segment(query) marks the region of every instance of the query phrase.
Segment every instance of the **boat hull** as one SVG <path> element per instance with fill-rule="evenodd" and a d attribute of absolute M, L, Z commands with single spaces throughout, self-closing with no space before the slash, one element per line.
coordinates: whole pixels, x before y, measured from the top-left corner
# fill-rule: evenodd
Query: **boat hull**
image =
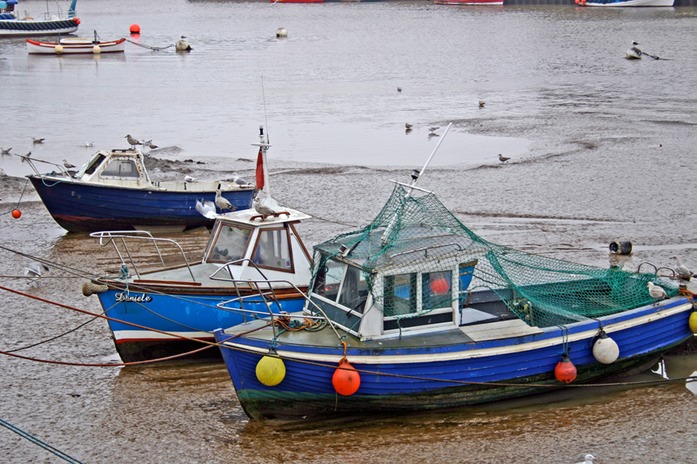
<path fill-rule="evenodd" d="M 114 285 L 97 295 L 108 321 L 117 351 L 124 362 L 135 362 L 185 354 L 189 357 L 206 358 L 220 360 L 220 350 L 214 347 L 213 331 L 218 328 L 237 325 L 255 318 L 248 313 L 237 312 L 230 309 L 219 309 L 217 305 L 239 296 L 234 289 L 221 287 L 217 288 L 174 286 L 161 285 L 155 289 L 133 284 L 128 286 Z M 301 310 L 304 303 L 302 295 L 291 289 L 276 289 L 279 305 L 271 304 L 273 312 L 283 311 L 292 312 Z M 247 299 L 243 309 L 269 314 L 266 305 L 258 299 Z M 250 293 L 242 291 L 241 296 Z M 228 302 L 227 308 L 233 306 Z"/>
<path fill-rule="evenodd" d="M 211 225 L 214 221 L 201 215 L 195 208 L 197 200 L 215 201 L 215 190 L 204 192 L 197 191 L 159 190 L 154 186 L 150 189 L 138 188 L 129 188 L 106 185 L 94 185 L 32 175 L 29 178 L 53 219 L 63 228 L 72 232 L 92 232 L 106 230 L 126 230 L 153 227 L 175 228 L 179 230 Z M 224 196 L 239 210 L 251 208 L 254 189 L 249 189 L 223 191 Z"/>
<path fill-rule="evenodd" d="M 17 37 L 40 36 L 70 34 L 76 32 L 79 26 L 79 21 L 76 17 L 69 19 L 47 20 L 24 20 L 18 19 L 0 20 L 0 37 Z"/>
<path fill-rule="evenodd" d="M 26 40 L 28 54 L 55 55 L 78 54 L 93 54 L 116 53 L 120 53 L 124 52 L 126 41 L 125 37 L 114 41 L 78 43 L 62 42 L 44 42 L 28 39 Z"/>
<path fill-rule="evenodd" d="M 601 7 L 672 7 L 674 4 L 674 0 L 607 0 L 603 1 L 594 0 L 580 3 L 586 6 Z"/>
<path fill-rule="evenodd" d="M 243 330 L 250 330 L 255 324 L 245 324 L 232 331 L 215 331 L 225 362 L 243 409 L 252 419 L 297 419 L 302 417 L 406 412 L 461 407 L 546 392 L 566 386 L 555 378 L 555 367 L 566 351 L 579 372 L 574 385 L 644 367 L 663 353 L 693 337 L 688 322 L 693 305 L 682 297 L 657 309 L 645 308 L 587 322 L 546 329 L 539 334 L 492 340 L 445 343 L 437 345 L 410 343 L 408 337 L 396 344 L 387 343 L 362 346 L 358 340 L 350 340 L 346 358 L 360 373 L 360 386 L 353 396 L 338 395 L 332 386 L 332 376 L 344 354 L 338 343 L 317 345 L 279 336 L 273 347 L 285 363 L 286 373 L 282 383 L 272 387 L 263 385 L 256 377 L 256 364 L 270 350 L 270 343 L 257 332 L 255 336 L 242 334 Z M 591 348 L 598 335 L 600 319 L 604 330 L 620 347 L 619 359 L 610 364 L 602 364 L 595 360 Z"/>
<path fill-rule="evenodd" d="M 483 5 L 500 6 L 504 4 L 503 0 L 433 0 L 433 4 L 448 5 Z"/>

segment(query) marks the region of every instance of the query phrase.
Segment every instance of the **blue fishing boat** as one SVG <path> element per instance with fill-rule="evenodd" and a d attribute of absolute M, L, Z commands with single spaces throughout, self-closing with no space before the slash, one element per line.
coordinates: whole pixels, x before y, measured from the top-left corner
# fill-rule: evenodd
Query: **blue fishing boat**
<path fill-rule="evenodd" d="M 311 271 L 310 256 L 297 231 L 298 223 L 311 217 L 291 208 L 282 207 L 271 200 L 264 159 L 268 145 L 264 145 L 257 163 L 257 185 L 262 189 L 256 195 L 255 208 L 218 214 L 212 202 L 199 202 L 196 210 L 215 220 L 209 239 L 200 262 L 190 264 L 181 246 L 175 240 L 154 237 L 146 231 L 103 231 L 91 233 L 103 245 L 113 246 L 119 259 L 115 274 L 93 278 L 82 287 L 84 296 L 97 294 L 109 324 L 117 351 L 124 362 L 142 361 L 172 356 L 220 360 L 220 353 L 214 344 L 213 330 L 254 319 L 261 313 L 302 310 Z M 150 256 L 155 262 L 138 264 L 133 256 Z M 235 311 L 218 308 L 219 303 L 234 307 Z M 150 270 L 141 271 L 149 263 Z"/>
<path fill-rule="evenodd" d="M 72 0 L 69 8 L 67 17 L 62 17 L 62 14 L 54 15 L 46 13 L 42 19 L 36 19 L 32 17 L 19 17 L 15 10 L 19 0 L 0 0 L 0 37 L 17 37 L 36 36 L 59 35 L 70 34 L 76 32 L 80 24 L 80 20 L 76 15 L 76 6 L 77 0 Z"/>
<path fill-rule="evenodd" d="M 697 328 L 697 318 L 691 296 L 680 294 L 678 286 L 653 274 L 642 274 L 615 268 L 598 268 L 523 252 L 485 240 L 463 225 L 434 195 L 415 186 L 423 170 L 414 172 L 411 184 L 397 183 L 391 196 L 373 222 L 359 230 L 337 236 L 314 247 L 313 274 L 304 311 L 294 314 L 268 317 L 214 332 L 242 408 L 251 419 L 291 419 L 368 414 L 401 413 L 459 407 L 546 392 L 569 385 L 580 385 L 614 374 L 649 368 L 664 352 L 690 339 Z"/>
<path fill-rule="evenodd" d="M 214 220 L 200 214 L 196 208 L 197 202 L 214 202 L 218 191 L 231 205 L 232 209 L 240 210 L 251 208 L 255 185 L 250 182 L 240 183 L 220 180 L 202 181 L 189 181 L 184 177 L 177 181 L 155 181 L 151 179 L 146 168 L 144 156 L 138 149 L 98 150 L 82 168 L 67 168 L 62 165 L 25 156 L 23 158 L 36 173 L 28 177 L 51 216 L 63 228 L 72 232 L 89 232 L 109 230 L 160 230 L 164 228 L 172 230 L 183 230 L 204 226 L 211 227 Z M 37 167 L 38 163 L 50 165 L 53 169 L 50 173 L 41 173 Z"/>

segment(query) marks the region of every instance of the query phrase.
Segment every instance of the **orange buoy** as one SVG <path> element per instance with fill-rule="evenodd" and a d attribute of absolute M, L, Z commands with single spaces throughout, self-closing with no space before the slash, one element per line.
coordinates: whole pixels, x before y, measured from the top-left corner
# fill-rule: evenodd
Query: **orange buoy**
<path fill-rule="evenodd" d="M 556 379 L 561 382 L 568 383 L 572 382 L 576 378 L 577 374 L 577 370 L 575 366 L 571 361 L 568 356 L 568 354 L 564 353 L 561 360 L 557 364 L 554 371 Z"/>
<path fill-rule="evenodd" d="M 131 34 L 138 34 L 141 32 L 140 27 L 137 23 L 135 23 L 130 25 L 130 29 L 129 29 Z"/>
<path fill-rule="evenodd" d="M 11 213 L 12 217 L 16 219 L 20 218 L 22 214 L 20 210 L 18 209 L 13 209 Z"/>
<path fill-rule="evenodd" d="M 449 290 L 450 286 L 447 280 L 442 277 L 433 280 L 430 284 L 431 293 L 434 295 L 446 295 Z"/>
<path fill-rule="evenodd" d="M 351 396 L 357 391 L 360 386 L 360 375 L 352 365 L 344 358 L 340 362 L 332 377 L 332 383 L 335 390 L 338 394 L 345 396 Z"/>
<path fill-rule="evenodd" d="M 80 19 L 77 17 L 73 17 L 72 19 L 75 24 L 78 25 L 81 23 Z"/>

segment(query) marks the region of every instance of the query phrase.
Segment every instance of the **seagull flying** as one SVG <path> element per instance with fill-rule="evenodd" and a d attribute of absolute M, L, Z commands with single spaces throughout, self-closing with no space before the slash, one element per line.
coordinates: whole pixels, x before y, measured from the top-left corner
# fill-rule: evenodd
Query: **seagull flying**
<path fill-rule="evenodd" d="M 12 149 L 12 147 L 11 147 L 7 149 L 1 148 L 0 147 L 0 151 L 2 155 L 8 155 L 12 154 L 10 152 Z"/>
<path fill-rule="evenodd" d="M 42 144 L 44 142 L 45 138 L 32 138 L 33 140 L 33 144 Z"/>
<path fill-rule="evenodd" d="M 195 207 L 196 211 L 200 213 L 203 216 L 210 219 L 214 219 L 216 216 L 216 208 L 214 203 L 210 201 L 206 201 L 202 199 L 203 200 L 197 200 Z"/>
<path fill-rule="evenodd" d="M 675 269 L 674 269 L 679 278 L 683 280 L 688 280 L 688 281 L 692 278 L 693 274 L 691 270 L 686 266 L 682 262 L 678 256 L 674 256 L 670 259 L 676 260 L 677 265 Z"/>
<path fill-rule="evenodd" d="M 506 157 L 499 153 L 498 158 L 502 164 L 510 160 L 510 157 Z"/>
<path fill-rule="evenodd" d="M 226 198 L 222 196 L 220 186 L 216 191 L 215 204 L 221 211 L 221 214 L 225 210 L 233 211 L 236 209 Z"/>
<path fill-rule="evenodd" d="M 65 159 L 63 159 L 63 165 L 66 169 L 70 170 L 71 169 L 75 169 L 76 167 L 76 166 L 70 163 Z"/>
<path fill-rule="evenodd" d="M 130 145 L 131 145 L 131 148 L 135 148 L 136 145 L 142 145 L 142 143 L 137 139 L 133 137 L 129 134 L 128 133 L 125 137 Z"/>
<path fill-rule="evenodd" d="M 667 298 L 667 295 L 665 291 L 662 287 L 656 285 L 652 282 L 647 282 L 647 286 L 650 296 L 656 300 L 659 300 Z"/>

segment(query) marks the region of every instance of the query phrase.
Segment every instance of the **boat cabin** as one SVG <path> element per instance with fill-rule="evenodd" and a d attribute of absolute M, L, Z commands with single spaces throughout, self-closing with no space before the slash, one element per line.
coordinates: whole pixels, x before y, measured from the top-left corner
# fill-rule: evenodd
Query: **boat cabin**
<path fill-rule="evenodd" d="M 204 262 L 221 268 L 216 277 L 222 280 L 285 280 L 299 287 L 306 287 L 310 279 L 311 265 L 310 255 L 296 229 L 297 224 L 311 216 L 287 207 L 279 214 L 262 219 L 254 209 L 238 211 L 218 216 L 212 229 L 210 238 L 203 257 Z M 229 264 L 238 261 L 238 264 Z"/>
<path fill-rule="evenodd" d="M 100 150 L 89 159 L 73 177 L 83 182 L 90 183 L 97 183 L 101 185 L 130 186 L 136 187 L 150 185 L 151 181 L 145 168 L 144 157 L 140 151 L 132 149 L 115 149 L 110 151 L 104 150 Z"/>

